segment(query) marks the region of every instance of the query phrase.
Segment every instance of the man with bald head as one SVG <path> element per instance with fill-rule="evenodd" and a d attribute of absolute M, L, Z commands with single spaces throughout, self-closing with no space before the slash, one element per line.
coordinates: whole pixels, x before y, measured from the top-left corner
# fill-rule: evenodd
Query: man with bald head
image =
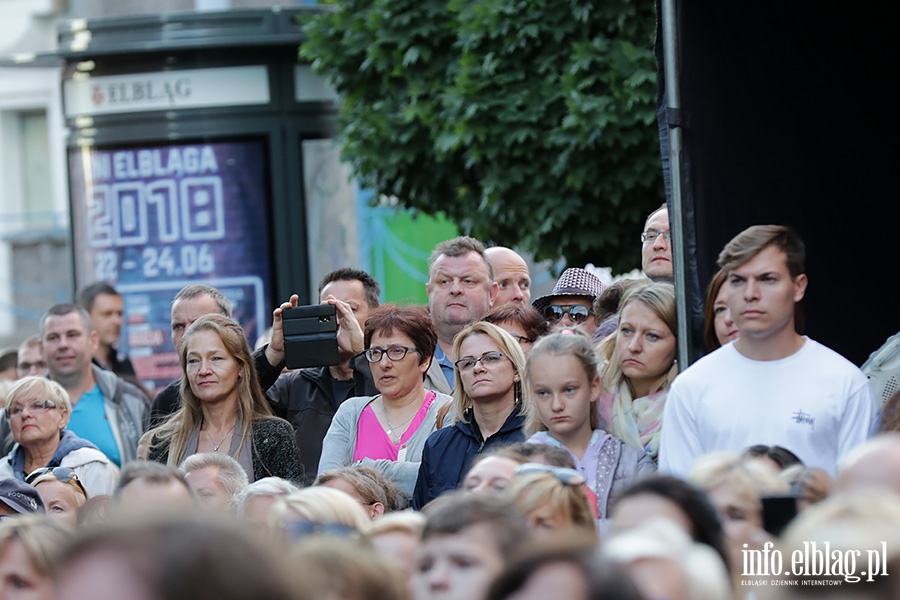
<path fill-rule="evenodd" d="M 839 466 L 835 489 L 836 492 L 852 491 L 864 488 L 877 488 L 886 490 L 900 496 L 900 433 L 890 432 L 876 435 L 858 446 L 848 454 L 845 460 Z"/>
<path fill-rule="evenodd" d="M 484 256 L 492 267 L 494 281 L 499 285 L 499 290 L 493 304 L 494 307 L 506 304 L 528 305 L 531 297 L 531 280 L 528 266 L 523 257 L 510 248 L 499 246 L 485 249 Z"/>

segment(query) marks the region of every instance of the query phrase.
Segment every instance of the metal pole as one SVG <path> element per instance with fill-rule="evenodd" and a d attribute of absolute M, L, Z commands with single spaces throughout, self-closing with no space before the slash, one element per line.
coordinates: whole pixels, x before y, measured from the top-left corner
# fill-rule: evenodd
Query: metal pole
<path fill-rule="evenodd" d="M 682 156 L 683 144 L 681 123 L 671 123 L 671 115 L 679 113 L 681 107 L 679 81 L 680 77 L 680 64 L 678 30 L 676 19 L 676 0 L 661 0 L 662 16 L 663 46 L 667 112 L 671 190 L 671 204 L 670 227 L 673 233 L 673 263 L 676 297 L 676 311 L 678 323 L 678 359 L 682 369 L 686 368 L 690 363 L 691 333 L 692 329 L 687 294 L 686 254 L 684 218 L 682 208 Z M 674 255 L 676 249 L 680 256 Z"/>

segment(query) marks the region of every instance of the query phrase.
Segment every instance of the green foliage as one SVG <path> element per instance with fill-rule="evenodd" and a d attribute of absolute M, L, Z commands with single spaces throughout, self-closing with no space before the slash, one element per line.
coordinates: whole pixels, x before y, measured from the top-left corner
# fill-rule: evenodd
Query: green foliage
<path fill-rule="evenodd" d="M 428 214 L 443 212 L 464 231 L 489 243 L 515 246 L 534 253 L 537 259 L 564 257 L 571 266 L 591 262 L 623 273 L 640 265 L 638 236 L 645 216 L 664 200 L 655 114 L 656 66 L 652 50 L 656 24 L 653 0 L 405 0 L 338 0 L 333 11 L 321 13 L 306 24 L 307 39 L 299 54 L 328 79 L 344 98 L 338 115 L 345 156 L 362 185 L 380 194 L 396 196 L 403 205 Z"/>

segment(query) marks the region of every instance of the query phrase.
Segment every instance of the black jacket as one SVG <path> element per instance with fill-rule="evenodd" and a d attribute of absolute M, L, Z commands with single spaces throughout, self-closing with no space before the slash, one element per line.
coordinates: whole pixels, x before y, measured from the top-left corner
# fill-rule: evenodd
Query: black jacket
<path fill-rule="evenodd" d="M 525 418 L 517 408 L 511 413 L 497 433 L 484 441 L 471 409 L 466 413 L 468 424 L 458 420 L 453 426 L 445 427 L 434 432 L 426 442 L 412 501 L 413 508 L 419 510 L 428 502 L 446 492 L 457 488 L 475 457 L 486 450 L 524 440 L 524 433 L 523 429 Z"/>
<path fill-rule="evenodd" d="M 293 426 L 301 464 L 304 469 L 303 483 L 308 485 L 315 479 L 322 450 L 322 443 L 338 407 L 348 398 L 358 396 L 370 396 L 378 393 L 367 362 L 362 354 L 350 361 L 354 372 L 354 383 L 347 396 L 335 399 L 332 386 L 333 380 L 328 367 L 317 367 L 301 369 L 282 374 L 266 394 L 274 413 L 290 422 Z"/>
<path fill-rule="evenodd" d="M 246 473 L 251 482 L 270 476 L 283 478 L 296 484 L 300 483 L 301 471 L 290 427 L 284 420 L 270 417 L 255 418 L 252 424 L 252 457 L 253 473 Z M 146 460 L 164 463 L 168 462 L 169 450 L 167 445 L 157 445 L 157 439 L 154 435 Z"/>

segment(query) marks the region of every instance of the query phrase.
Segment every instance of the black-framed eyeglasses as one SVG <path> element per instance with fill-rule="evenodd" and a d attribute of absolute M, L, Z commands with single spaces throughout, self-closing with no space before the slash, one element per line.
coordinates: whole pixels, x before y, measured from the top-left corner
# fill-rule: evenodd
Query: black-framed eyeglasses
<path fill-rule="evenodd" d="M 661 236 L 667 242 L 671 242 L 671 232 L 667 230 L 663 231 L 648 230 L 641 234 L 641 239 L 642 243 L 655 243 L 657 239 Z"/>
<path fill-rule="evenodd" d="M 581 305 L 548 305 L 543 310 L 543 316 L 547 319 L 553 322 L 557 322 L 561 320 L 564 315 L 568 314 L 570 319 L 573 323 L 579 324 L 585 321 L 591 312 L 591 308 Z"/>
<path fill-rule="evenodd" d="M 526 344 L 524 343 L 530 344 L 534 343 L 534 340 L 525 336 L 518 334 L 510 333 L 510 336 L 514 338 L 519 344 Z"/>
<path fill-rule="evenodd" d="M 465 357 L 455 362 L 457 369 L 463 372 L 473 369 L 479 362 L 486 368 L 490 368 L 499 364 L 502 359 L 507 358 L 505 354 L 495 351 L 483 353 L 480 357 Z"/>
<path fill-rule="evenodd" d="M 86 498 L 89 496 L 78 475 L 74 470 L 69 467 L 61 466 L 56 467 L 42 467 L 35 470 L 26 476 L 26 483 L 32 485 L 39 479 L 46 474 L 50 474 L 58 481 L 62 483 L 69 483 L 74 481 Z"/>
<path fill-rule="evenodd" d="M 373 363 L 379 363 L 385 354 L 391 361 L 400 361 L 406 356 L 408 352 L 418 352 L 417 348 L 397 345 L 394 345 L 387 348 L 370 348 L 365 351 L 365 356 L 368 362 Z"/>
<path fill-rule="evenodd" d="M 10 418 L 20 416 L 27 407 L 31 413 L 42 413 L 57 408 L 57 404 L 51 400 L 34 400 L 21 404 L 14 404 L 8 409 L 7 414 Z"/>
<path fill-rule="evenodd" d="M 551 474 L 564 485 L 576 487 L 582 485 L 586 482 L 584 475 L 573 469 L 548 465 L 541 463 L 523 463 L 516 468 L 515 474 L 520 475 L 543 474 L 547 473 Z"/>

